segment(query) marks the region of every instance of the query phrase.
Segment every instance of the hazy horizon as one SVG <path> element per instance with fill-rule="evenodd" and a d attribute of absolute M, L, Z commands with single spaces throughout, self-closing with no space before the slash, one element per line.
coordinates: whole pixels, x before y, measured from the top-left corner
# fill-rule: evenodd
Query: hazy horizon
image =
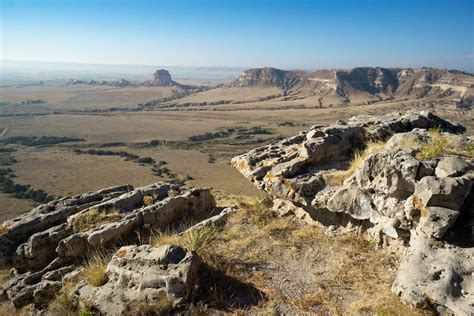
<path fill-rule="evenodd" d="M 285 69 L 302 69 L 351 68 L 359 66 L 402 67 L 434 67 L 474 72 L 474 41 L 473 2 L 465 0 L 446 1 L 438 0 L 397 1 L 349 0 L 327 1 L 222 1 L 208 0 L 198 3 L 194 1 L 80 1 L 28 1 L 8 0 L 1 3 L 1 44 L 0 59 L 6 60 L 121 65 L 167 65 L 175 67 L 214 67 L 251 68 L 269 66 Z"/>

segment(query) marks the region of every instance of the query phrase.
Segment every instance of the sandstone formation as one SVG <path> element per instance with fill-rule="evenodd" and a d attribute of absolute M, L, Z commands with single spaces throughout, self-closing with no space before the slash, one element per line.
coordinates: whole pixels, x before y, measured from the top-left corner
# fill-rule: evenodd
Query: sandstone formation
<path fill-rule="evenodd" d="M 0 259 L 4 262 L 10 262 L 14 265 L 15 275 L 3 286 L 3 296 L 7 298 L 18 308 L 34 302 L 35 307 L 40 307 L 48 303 L 62 285 L 61 281 L 71 273 L 75 272 L 90 251 L 111 245 L 118 241 L 133 240 L 140 229 L 147 228 L 163 229 L 184 221 L 205 219 L 211 216 L 215 206 L 215 201 L 207 188 L 185 188 L 166 183 L 157 183 L 151 185 L 135 189 L 130 185 L 115 187 L 56 200 L 40 206 L 14 219 L 3 223 L 0 239 Z M 190 274 L 194 274 L 195 264 L 194 255 L 187 253 L 182 256 L 184 250 L 172 248 L 163 252 L 138 248 L 137 253 L 153 252 L 158 257 L 177 264 L 189 257 L 193 265 L 173 272 L 164 268 L 170 276 L 188 269 Z M 187 285 L 187 276 L 180 276 Z M 177 295 L 173 300 L 180 301 Z M 109 270 L 112 274 L 113 263 Z M 188 275 L 190 281 L 194 276 Z"/>
<path fill-rule="evenodd" d="M 86 301 L 103 315 L 121 315 L 133 313 L 133 304 L 147 304 L 152 305 L 164 300 L 175 306 L 189 301 L 193 292 L 200 264 L 200 260 L 196 254 L 182 247 L 171 245 L 166 245 L 156 248 L 150 245 L 128 246 L 120 248 L 112 258 L 106 268 L 107 283 L 100 287 L 91 286 L 84 282 L 78 286 L 76 293 L 81 299 Z"/>
<path fill-rule="evenodd" d="M 439 310 L 462 315 L 474 313 L 474 194 L 473 181 L 474 161 L 472 151 L 474 139 L 460 134 L 465 129 L 425 111 L 410 111 L 403 113 L 394 113 L 379 117 L 360 116 L 328 126 L 315 126 L 299 135 L 285 139 L 277 143 L 258 148 L 232 159 L 232 165 L 259 188 L 264 190 L 275 198 L 274 209 L 282 215 L 292 214 L 311 224 L 363 232 L 383 245 L 398 249 L 404 258 L 392 289 L 405 303 L 420 307 L 430 306 Z M 350 163 L 355 151 L 365 149 L 365 154 L 361 154 L 358 162 Z"/>
<path fill-rule="evenodd" d="M 229 85 L 235 87 L 257 86 L 262 87 L 277 87 L 282 89 L 284 95 L 296 98 L 302 98 L 314 95 L 323 97 L 328 96 L 336 97 L 345 103 L 361 97 L 365 99 L 375 101 L 379 100 L 430 97 L 444 97 L 451 96 L 457 98 L 457 106 L 467 109 L 471 106 L 474 94 L 474 76 L 468 73 L 430 68 L 393 68 L 371 67 L 359 67 L 348 70 L 320 70 L 311 72 L 297 71 L 289 71 L 266 67 L 247 70 Z"/>
<path fill-rule="evenodd" d="M 162 87 L 175 86 L 179 86 L 179 84 L 173 81 L 168 71 L 164 69 L 159 69 L 161 70 L 158 70 L 152 75 L 150 79 L 143 82 L 142 84 L 143 86 L 154 87 Z"/>

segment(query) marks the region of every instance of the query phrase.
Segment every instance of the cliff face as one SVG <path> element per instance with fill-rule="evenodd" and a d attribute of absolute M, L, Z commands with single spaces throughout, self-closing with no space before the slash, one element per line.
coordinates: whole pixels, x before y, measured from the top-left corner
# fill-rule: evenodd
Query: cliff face
<path fill-rule="evenodd" d="M 247 70 L 237 77 L 237 79 L 230 84 L 231 86 L 240 87 L 258 86 L 267 87 L 278 87 L 286 90 L 290 89 L 301 80 L 300 77 L 302 74 L 298 72 L 294 71 L 287 71 L 269 67 L 259 68 Z"/>
<path fill-rule="evenodd" d="M 403 98 L 410 97 L 417 98 L 433 96 L 438 97 L 456 96 L 462 99 L 473 94 L 474 86 L 474 76 L 463 72 L 429 68 L 414 69 L 370 67 L 360 67 L 347 70 L 321 70 L 308 73 L 301 71 L 289 71 L 272 68 L 260 68 L 247 70 L 229 85 L 235 87 L 247 87 L 251 86 L 266 87 L 280 87 L 286 95 L 303 96 L 322 95 L 320 96 L 331 95 L 338 96 L 349 102 L 354 96 L 363 94 L 386 98 Z"/>

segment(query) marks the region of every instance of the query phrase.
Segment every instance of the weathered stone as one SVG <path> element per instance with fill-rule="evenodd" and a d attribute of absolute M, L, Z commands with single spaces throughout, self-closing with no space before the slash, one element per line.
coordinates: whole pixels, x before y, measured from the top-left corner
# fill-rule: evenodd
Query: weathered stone
<path fill-rule="evenodd" d="M 152 303 L 157 300 L 164 299 L 169 301 L 175 306 L 187 302 L 191 297 L 200 265 L 200 259 L 196 254 L 182 247 L 171 245 L 166 245 L 156 248 L 150 245 L 128 246 L 120 248 L 115 254 L 106 269 L 107 283 L 100 287 L 95 288 L 85 284 L 81 285 L 76 292 L 80 297 L 84 299 L 103 315 L 122 315 L 132 312 L 129 308 L 132 302 Z"/>
<path fill-rule="evenodd" d="M 208 218 L 198 223 L 187 229 L 184 233 L 189 232 L 200 229 L 206 227 L 223 226 L 226 222 L 229 215 L 238 211 L 239 210 L 235 207 L 228 207 L 224 209 L 218 214 Z"/>
<path fill-rule="evenodd" d="M 136 237 L 136 232 L 146 226 L 164 229 L 171 225 L 177 225 L 182 222 L 192 220 L 199 221 L 210 217 L 215 207 L 215 201 L 208 188 L 183 188 L 169 183 L 157 183 L 133 190 L 132 186 L 122 186 L 76 196 L 69 198 L 62 198 L 39 207 L 11 221 L 6 222 L 7 233 L 0 238 L 0 247 L 4 259 L 14 253 L 14 267 L 19 274 L 4 285 L 4 292 L 17 309 L 33 302 L 37 307 L 43 306 L 55 295 L 65 275 L 76 269 L 71 263 L 79 264 L 90 250 L 121 240 L 131 240 Z M 92 227 L 79 232 L 76 224 L 92 211 L 96 213 L 119 212 L 118 219 L 113 219 L 109 222 L 99 222 L 95 227 L 92 221 Z M 219 216 L 208 221 L 218 223 L 224 221 L 230 209 Z M 155 202 L 151 205 L 144 206 L 144 196 L 151 196 Z M 28 228 L 32 229 L 32 234 L 25 239 Z"/>
<path fill-rule="evenodd" d="M 460 212 L 455 210 L 450 209 L 441 207 L 427 207 L 423 212 L 418 226 L 421 232 L 422 232 L 430 237 L 439 238 L 443 237 L 447 230 L 453 225 L 457 218 Z"/>
<path fill-rule="evenodd" d="M 435 171 L 437 177 L 454 177 L 461 176 L 467 172 L 474 169 L 474 164 L 464 158 L 456 156 L 450 157 L 444 157 L 439 161 Z"/>
<path fill-rule="evenodd" d="M 428 112 L 408 111 L 404 113 L 394 113 L 381 117 L 359 116 L 328 127 L 313 127 L 297 136 L 263 147 L 258 148 L 232 159 L 232 165 L 259 188 L 264 190 L 274 197 L 274 211 L 281 216 L 293 216 L 313 225 L 317 223 L 332 228 L 326 233 L 331 236 L 347 228 L 364 232 L 367 237 L 378 241 L 379 245 L 389 246 L 404 256 L 409 239 L 408 253 L 392 288 L 406 303 L 417 306 L 436 305 L 436 309 L 463 315 L 473 313 L 473 299 L 474 287 L 473 274 L 474 210 L 472 206 L 474 198 L 472 171 L 474 163 L 465 149 L 472 145 L 472 138 L 453 134 L 463 132 L 464 128 L 446 121 Z M 439 127 L 447 144 L 446 152 L 460 152 L 458 156 L 418 159 L 418 154 L 426 144 L 433 142 L 433 135 L 428 128 Z M 376 140 L 388 140 L 385 144 L 365 152 L 359 164 L 353 163 L 351 171 L 346 171 L 354 151 L 363 148 L 356 137 L 351 138 L 351 131 L 357 131 Z"/>
<path fill-rule="evenodd" d="M 73 231 L 65 224 L 56 226 L 42 232 L 36 233 L 31 236 L 26 243 L 19 246 L 14 257 L 14 264 L 17 269 L 24 272 L 25 270 L 35 271 L 39 270 L 48 265 L 56 256 L 56 252 L 55 250 L 59 241 L 70 235 Z"/>
<path fill-rule="evenodd" d="M 437 247 L 427 238 L 420 235 L 412 234 L 408 253 L 399 268 L 396 279 L 391 290 L 400 297 L 407 304 L 418 307 L 443 306 L 447 308 L 447 312 L 457 315 L 470 315 L 474 313 L 474 248 L 464 248 L 453 246 Z"/>
<path fill-rule="evenodd" d="M 422 178 L 418 183 L 416 183 L 414 195 L 420 199 L 425 207 L 429 206 L 433 206 L 449 208 L 454 210 L 458 210 L 462 207 L 463 203 L 470 191 L 472 185 L 472 181 L 466 177 L 449 178 L 451 177 L 440 178 L 430 176 Z"/>

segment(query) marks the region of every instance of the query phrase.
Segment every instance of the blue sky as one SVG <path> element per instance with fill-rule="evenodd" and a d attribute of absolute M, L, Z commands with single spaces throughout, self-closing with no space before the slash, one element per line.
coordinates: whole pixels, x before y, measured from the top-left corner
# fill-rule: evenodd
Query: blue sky
<path fill-rule="evenodd" d="M 135 0 L 95 1 L 87 0 L 35 1 L 1 0 L 1 59 L 95 63 L 168 65 L 173 66 L 225 66 L 248 67 L 272 66 L 289 69 L 347 68 L 357 66 L 430 66 L 474 71 L 474 0 L 363 0 L 267 1 L 207 0 L 197 1 L 173 0 L 153 1 Z"/>

